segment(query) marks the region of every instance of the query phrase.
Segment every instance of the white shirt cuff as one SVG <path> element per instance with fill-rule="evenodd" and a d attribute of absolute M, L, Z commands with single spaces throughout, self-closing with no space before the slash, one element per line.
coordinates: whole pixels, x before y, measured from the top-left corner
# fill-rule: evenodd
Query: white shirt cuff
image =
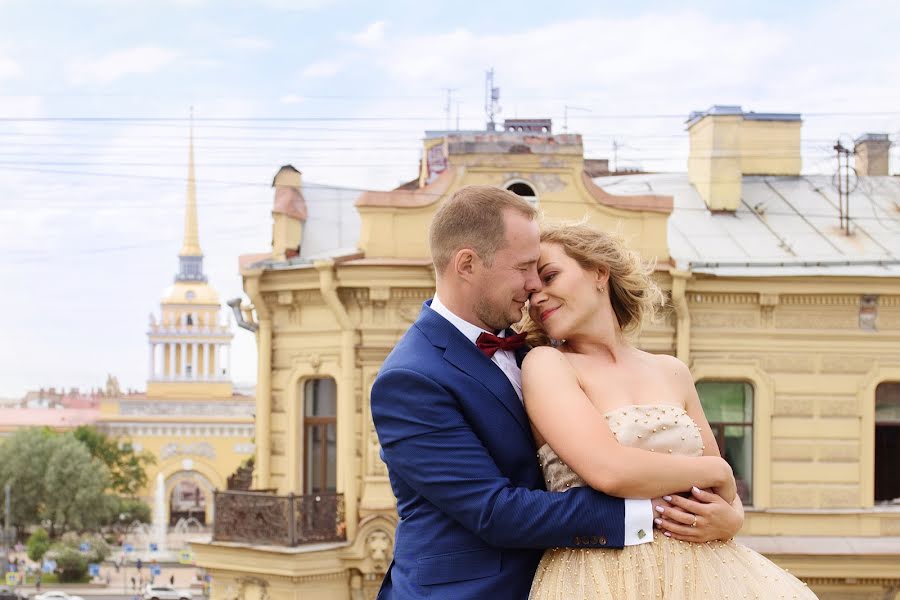
<path fill-rule="evenodd" d="M 632 546 L 653 541 L 653 509 L 651 500 L 647 499 L 624 499 L 625 515 L 624 546 Z"/>

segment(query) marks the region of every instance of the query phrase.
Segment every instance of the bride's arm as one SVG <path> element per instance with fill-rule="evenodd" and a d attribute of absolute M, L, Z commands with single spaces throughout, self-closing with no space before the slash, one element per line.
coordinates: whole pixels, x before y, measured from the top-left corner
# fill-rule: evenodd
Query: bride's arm
<path fill-rule="evenodd" d="M 620 445 L 609 428 L 605 418 L 595 409 L 580 386 L 574 369 L 560 351 L 550 347 L 538 347 L 529 352 L 522 366 L 522 381 L 526 410 L 535 429 L 563 461 L 593 488 L 614 496 L 626 498 L 651 498 L 696 486 L 702 488 L 712 488 L 728 502 L 733 500 L 735 488 L 731 467 L 718 456 L 689 457 L 674 455 L 665 455 Z"/>

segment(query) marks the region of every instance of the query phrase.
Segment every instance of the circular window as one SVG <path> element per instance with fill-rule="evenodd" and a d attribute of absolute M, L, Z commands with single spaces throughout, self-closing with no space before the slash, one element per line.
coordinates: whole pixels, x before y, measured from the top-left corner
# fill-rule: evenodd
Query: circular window
<path fill-rule="evenodd" d="M 185 298 L 188 300 L 192 300 L 195 298 L 195 294 L 194 291 L 190 290 L 185 293 Z"/>
<path fill-rule="evenodd" d="M 531 186 L 526 183 L 522 182 L 516 182 L 508 185 L 506 189 L 522 197 L 530 199 L 534 199 L 536 196 L 535 190 Z"/>

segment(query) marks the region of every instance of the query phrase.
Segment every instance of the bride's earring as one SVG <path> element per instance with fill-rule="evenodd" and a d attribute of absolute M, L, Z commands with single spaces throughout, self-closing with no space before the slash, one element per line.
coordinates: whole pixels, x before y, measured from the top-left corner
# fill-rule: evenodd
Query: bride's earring
<path fill-rule="evenodd" d="M 599 291 L 602 295 L 605 291 L 605 287 L 601 286 L 599 289 Z"/>

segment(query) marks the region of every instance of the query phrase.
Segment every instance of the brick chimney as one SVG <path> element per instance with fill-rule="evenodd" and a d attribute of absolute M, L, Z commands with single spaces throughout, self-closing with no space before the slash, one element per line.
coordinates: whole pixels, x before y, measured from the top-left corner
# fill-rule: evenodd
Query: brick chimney
<path fill-rule="evenodd" d="M 744 112 L 740 106 L 715 105 L 706 111 L 694 111 L 689 117 L 687 123 L 690 139 L 688 170 L 689 179 L 711 211 L 735 211 L 740 206 L 742 177 L 746 175 L 766 175 L 799 176 L 801 168 L 800 139 L 801 115 L 797 113 L 766 113 Z"/>
<path fill-rule="evenodd" d="M 888 134 L 865 133 L 855 141 L 854 151 L 855 155 L 854 159 L 856 172 L 860 176 L 889 176 L 889 154 L 891 143 Z"/>
<path fill-rule="evenodd" d="M 280 168 L 273 180 L 273 186 L 275 190 L 272 214 L 273 220 L 272 253 L 273 259 L 281 261 L 288 260 L 299 255 L 302 240 L 303 226 L 308 217 L 307 206 L 301 190 L 302 185 L 301 172 L 289 164 Z"/>

